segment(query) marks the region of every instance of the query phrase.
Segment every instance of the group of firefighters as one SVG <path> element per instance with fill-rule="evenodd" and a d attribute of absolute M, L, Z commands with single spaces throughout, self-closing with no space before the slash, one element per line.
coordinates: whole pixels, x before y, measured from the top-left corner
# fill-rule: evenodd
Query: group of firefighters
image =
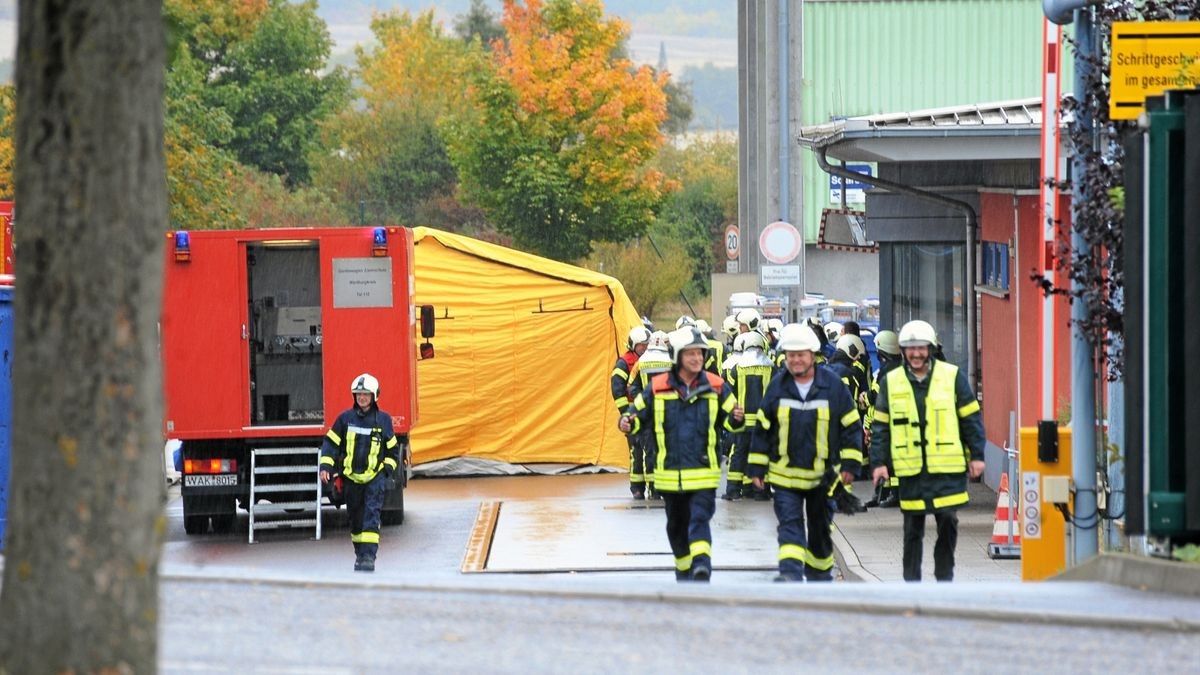
<path fill-rule="evenodd" d="M 903 565 L 905 581 L 920 581 L 926 514 L 934 514 L 938 534 L 934 552 L 936 579 L 952 580 L 959 508 L 968 502 L 967 480 L 983 474 L 984 435 L 979 404 L 963 372 L 943 359 L 935 330 L 926 321 L 908 321 L 899 332 L 881 331 L 873 338 L 880 364 L 874 372 L 857 324 L 784 323 L 778 319 L 764 320 L 755 309 L 745 309 L 723 320 L 725 342 L 715 339 L 707 322 L 682 315 L 670 333 L 639 325 L 629 332 L 626 351 L 617 361 L 610 378 L 612 398 L 620 413 L 619 428 L 629 436 L 631 491 L 634 499 L 663 499 L 677 580 L 708 581 L 712 575 L 711 524 L 724 463 L 726 487 L 722 499 L 773 501 L 778 527 L 779 581 L 832 581 L 834 561 L 831 532 L 833 512 L 855 513 L 869 506 L 899 506 L 903 515 Z M 852 482 L 864 471 L 877 487 L 874 496 L 865 506 L 852 492 Z"/>

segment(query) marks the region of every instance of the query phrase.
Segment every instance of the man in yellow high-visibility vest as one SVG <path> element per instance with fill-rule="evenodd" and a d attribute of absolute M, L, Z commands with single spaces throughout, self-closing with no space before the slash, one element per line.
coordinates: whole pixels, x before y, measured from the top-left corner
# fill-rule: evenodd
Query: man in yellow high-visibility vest
<path fill-rule="evenodd" d="M 980 407 L 964 373 L 951 363 L 933 360 L 931 353 L 938 338 L 929 323 L 917 320 L 906 323 L 898 334 L 905 367 L 892 369 L 881 385 L 874 416 L 870 456 L 874 481 L 887 480 L 891 474 L 899 478 L 900 506 L 904 517 L 903 572 L 905 581 L 920 581 L 926 514 L 934 514 L 938 535 L 934 550 L 935 576 L 938 581 L 952 581 L 958 526 L 957 509 L 968 503 L 967 479 L 982 475 L 985 439 Z"/>

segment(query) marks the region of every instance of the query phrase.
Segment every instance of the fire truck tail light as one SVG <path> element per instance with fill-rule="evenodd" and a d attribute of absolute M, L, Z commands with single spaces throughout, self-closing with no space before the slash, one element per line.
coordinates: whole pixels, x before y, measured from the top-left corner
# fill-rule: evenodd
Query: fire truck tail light
<path fill-rule="evenodd" d="M 237 464 L 236 460 L 230 459 L 187 459 L 184 463 L 184 473 L 189 474 L 206 474 L 235 473 L 237 470 Z"/>

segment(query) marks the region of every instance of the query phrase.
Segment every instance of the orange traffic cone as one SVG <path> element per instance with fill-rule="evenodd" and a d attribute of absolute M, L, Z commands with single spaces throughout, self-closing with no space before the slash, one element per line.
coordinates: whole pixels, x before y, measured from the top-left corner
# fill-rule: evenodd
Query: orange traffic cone
<path fill-rule="evenodd" d="M 1009 482 L 1007 473 L 1002 475 L 994 521 L 992 537 L 988 547 L 988 556 L 994 559 L 1020 559 L 1020 525 L 1016 518 L 1015 505 L 1010 504 Z"/>

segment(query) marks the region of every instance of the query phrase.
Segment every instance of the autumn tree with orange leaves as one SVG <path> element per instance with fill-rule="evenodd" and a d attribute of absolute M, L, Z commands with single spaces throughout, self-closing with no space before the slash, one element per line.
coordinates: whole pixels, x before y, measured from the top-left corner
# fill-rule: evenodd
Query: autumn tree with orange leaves
<path fill-rule="evenodd" d="M 505 0 L 502 21 L 508 41 L 493 42 L 489 65 L 475 69 L 470 79 L 473 104 L 460 110 L 446 127 L 450 154 L 466 196 L 482 207 L 499 230 L 512 236 L 516 246 L 561 260 L 576 260 L 588 254 L 594 241 L 626 241 L 643 233 L 652 221 L 666 191 L 672 186 L 662 173 L 647 165 L 663 142 L 660 126 L 666 117 L 665 74 L 656 76 L 649 67 L 635 68 L 622 54 L 629 27 L 618 19 L 606 17 L 600 0 Z"/>

